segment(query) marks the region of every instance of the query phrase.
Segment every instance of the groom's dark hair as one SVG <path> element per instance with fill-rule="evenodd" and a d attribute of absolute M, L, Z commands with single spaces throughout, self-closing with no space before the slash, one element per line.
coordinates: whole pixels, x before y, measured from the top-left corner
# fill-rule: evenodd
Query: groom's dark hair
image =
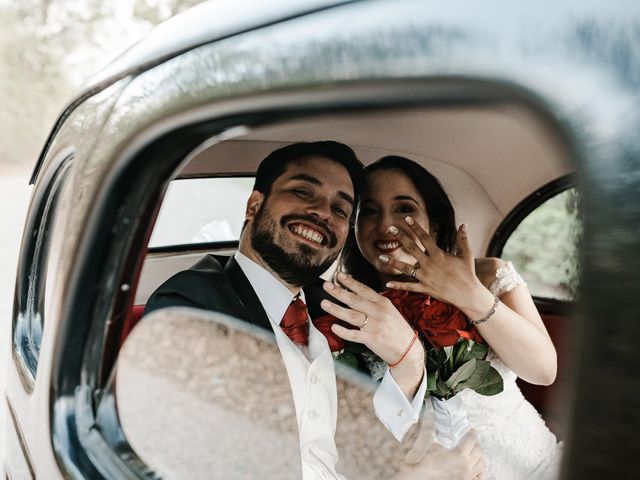
<path fill-rule="evenodd" d="M 260 164 L 257 170 L 253 189 L 263 193 L 267 198 L 270 193 L 273 184 L 286 170 L 291 163 L 302 162 L 310 157 L 319 156 L 324 157 L 341 165 L 347 170 L 353 185 L 355 197 L 357 199 L 361 190 L 363 178 L 363 165 L 357 158 L 353 150 L 345 144 L 333 141 L 319 141 L 315 142 L 304 142 L 291 144 L 276 150 L 269 154 Z"/>

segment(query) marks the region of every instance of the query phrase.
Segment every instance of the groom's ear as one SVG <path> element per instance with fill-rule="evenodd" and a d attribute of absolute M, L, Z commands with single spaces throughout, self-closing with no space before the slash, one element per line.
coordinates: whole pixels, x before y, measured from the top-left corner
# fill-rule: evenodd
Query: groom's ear
<path fill-rule="evenodd" d="M 247 202 L 247 205 L 245 213 L 245 220 L 254 220 L 256 215 L 265 199 L 265 197 L 263 193 L 256 190 L 253 190 Z"/>

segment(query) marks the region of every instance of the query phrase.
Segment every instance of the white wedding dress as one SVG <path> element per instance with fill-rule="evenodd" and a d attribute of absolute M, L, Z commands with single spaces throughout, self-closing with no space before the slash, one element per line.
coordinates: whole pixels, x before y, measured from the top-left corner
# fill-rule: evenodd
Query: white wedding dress
<path fill-rule="evenodd" d="M 486 469 L 484 478 L 495 480 L 544 479 L 554 479 L 558 477 L 562 447 L 536 410 L 524 397 L 516 383 L 517 375 L 507 367 L 491 349 L 487 358 L 503 378 L 504 388 L 502 392 L 493 396 L 483 396 L 469 389 L 464 390 L 459 394 L 466 410 L 470 427 L 475 430 L 477 440 L 484 456 Z M 499 297 L 519 285 L 526 285 L 509 261 L 506 267 L 498 269 L 495 280 L 490 287 L 493 294 Z M 435 440 L 435 427 L 433 423 L 433 408 L 430 401 L 426 401 L 422 428 L 433 428 L 431 438 Z M 386 365 L 368 363 L 374 378 L 380 374 Z"/>
<path fill-rule="evenodd" d="M 497 480 L 536 479 L 554 479 L 558 477 L 562 446 L 546 425 L 535 408 L 525 399 L 516 383 L 517 376 L 500 359 L 496 354 L 490 351 L 488 359 L 503 378 L 504 391 L 494 396 L 482 396 L 468 388 L 460 393 L 471 428 L 475 429 L 479 445 L 483 452 L 487 469 L 485 478 Z M 490 287 L 491 292 L 498 297 L 525 283 L 509 261 L 506 267 L 498 269 L 495 280 Z M 427 407 L 431 408 L 430 402 L 426 402 Z"/>
<path fill-rule="evenodd" d="M 478 443 L 484 456 L 486 468 L 486 478 L 497 480 L 536 479 L 554 479 L 558 477 L 562 445 L 558 443 L 554 434 L 549 430 L 537 411 L 523 396 L 516 383 L 516 375 L 504 365 L 498 357 L 494 355 L 490 358 L 491 365 L 503 376 L 504 391 L 494 396 L 481 396 L 468 388 L 460 393 L 471 428 L 475 430 Z M 431 409 L 431 402 L 425 402 L 426 408 Z"/>

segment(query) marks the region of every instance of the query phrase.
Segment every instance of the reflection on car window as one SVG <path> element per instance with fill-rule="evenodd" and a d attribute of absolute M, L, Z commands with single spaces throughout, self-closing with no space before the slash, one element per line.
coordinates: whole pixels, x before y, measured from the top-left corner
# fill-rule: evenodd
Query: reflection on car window
<path fill-rule="evenodd" d="M 45 290 L 49 261 L 49 252 L 52 238 L 51 231 L 55 223 L 55 215 L 61 191 L 70 163 L 70 157 L 63 162 L 54 175 L 32 219 L 28 220 L 31 231 L 31 236 L 23 245 L 20 260 L 21 264 L 20 271 L 28 272 L 26 276 L 17 278 L 17 302 L 14 321 L 13 337 L 14 347 L 30 374 L 35 377 L 39 356 L 44 319 L 45 303 Z"/>
<path fill-rule="evenodd" d="M 562 300 L 574 300 L 577 292 L 579 273 L 578 246 L 582 233 L 582 220 L 580 214 L 580 196 L 578 190 L 571 188 L 546 201 L 527 216 L 518 226 L 507 241 L 502 252 L 503 259 L 512 261 L 528 284 L 529 289 L 534 296 Z"/>
<path fill-rule="evenodd" d="M 160 211 L 149 245 L 153 247 L 234 240 L 238 240 L 244 216 L 246 202 L 253 186 L 253 178 L 243 177 L 180 179 L 171 182 Z"/>
<path fill-rule="evenodd" d="M 298 420 L 288 375 L 275 339 L 271 334 L 243 321 L 209 311 L 168 308 L 153 312 L 139 323 L 126 341 L 119 356 L 116 374 L 117 410 L 128 443 L 144 462 L 161 478 L 214 478 L 237 479 L 256 478 L 301 479 L 302 475 Z M 360 372 L 337 366 L 337 415 L 335 437 L 339 462 L 336 469 L 348 479 L 392 478 L 407 454 L 407 446 L 397 441 L 375 416 L 372 399 L 376 384 Z M 317 432 L 328 413 L 311 400 L 307 408 L 306 422 Z M 311 375 L 309 388 L 319 394 L 323 383 L 321 376 Z M 304 447 L 315 452 L 327 449 L 313 436 Z"/>

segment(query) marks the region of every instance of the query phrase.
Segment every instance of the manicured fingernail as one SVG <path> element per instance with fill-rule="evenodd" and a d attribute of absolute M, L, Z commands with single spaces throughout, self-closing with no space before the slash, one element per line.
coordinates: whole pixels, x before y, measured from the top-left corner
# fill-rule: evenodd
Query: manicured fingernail
<path fill-rule="evenodd" d="M 348 278 L 347 274 L 343 273 L 344 272 L 339 272 L 338 274 L 338 278 L 342 280 L 344 280 Z"/>
<path fill-rule="evenodd" d="M 379 258 L 382 262 L 387 263 L 389 261 L 389 257 L 386 255 L 380 255 Z"/>
<path fill-rule="evenodd" d="M 327 300 L 322 300 L 321 302 L 321 306 L 325 308 L 329 308 L 331 307 L 331 303 Z"/>
<path fill-rule="evenodd" d="M 408 225 L 414 225 L 414 221 L 410 216 L 406 216 L 408 217 L 405 217 L 405 220 Z"/>
<path fill-rule="evenodd" d="M 468 224 L 467 223 L 463 223 L 461 226 L 461 228 L 462 232 L 467 233 Z"/>
<path fill-rule="evenodd" d="M 327 289 L 331 290 L 335 288 L 335 285 L 331 282 L 325 282 L 325 284 L 324 284 Z"/>
<path fill-rule="evenodd" d="M 388 232 L 394 235 L 398 233 L 398 228 L 392 225 L 388 228 Z"/>
<path fill-rule="evenodd" d="M 387 288 L 395 288 L 395 284 L 392 282 L 387 282 L 386 285 Z"/>

